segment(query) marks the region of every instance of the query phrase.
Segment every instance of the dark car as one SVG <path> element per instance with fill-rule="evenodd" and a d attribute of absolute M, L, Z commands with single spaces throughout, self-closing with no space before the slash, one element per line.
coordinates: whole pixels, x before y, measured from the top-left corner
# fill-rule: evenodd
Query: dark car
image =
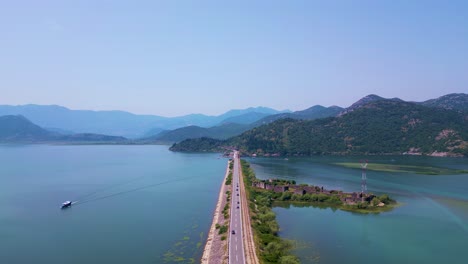
<path fill-rule="evenodd" d="M 237 205 L 238 204 L 241 202 L 237 201 Z"/>
<path fill-rule="evenodd" d="M 239 206 L 237 206 L 237 209 L 239 209 Z"/>
<path fill-rule="evenodd" d="M 238 192 L 237 195 L 238 196 L 239 196 Z"/>
<path fill-rule="evenodd" d="M 233 231 L 230 233 L 235 234 L 235 230 L 231 230 Z"/>

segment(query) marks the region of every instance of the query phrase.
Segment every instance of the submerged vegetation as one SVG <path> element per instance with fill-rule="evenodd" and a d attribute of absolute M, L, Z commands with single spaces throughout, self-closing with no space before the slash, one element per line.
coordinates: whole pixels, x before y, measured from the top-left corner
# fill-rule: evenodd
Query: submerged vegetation
<path fill-rule="evenodd" d="M 460 174 L 464 174 L 468 173 L 468 170 L 459 170 L 447 168 L 442 168 L 423 166 L 408 165 L 388 164 L 384 164 L 372 163 L 367 166 L 367 170 L 390 172 L 400 172 L 421 174 L 428 175 L 447 175 Z M 333 163 L 336 165 L 343 166 L 343 167 L 360 169 L 362 166 L 358 163 Z"/>

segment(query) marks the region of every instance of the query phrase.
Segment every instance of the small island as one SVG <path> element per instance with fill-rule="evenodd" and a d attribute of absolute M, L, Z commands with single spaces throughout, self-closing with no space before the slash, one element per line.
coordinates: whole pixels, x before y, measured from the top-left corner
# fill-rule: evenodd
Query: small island
<path fill-rule="evenodd" d="M 378 196 L 371 193 L 353 192 L 344 192 L 340 190 L 328 190 L 321 186 L 316 186 L 305 184 L 298 184 L 293 180 L 275 179 L 261 180 L 255 177 L 255 173 L 250 173 L 248 179 L 248 183 L 252 190 L 257 195 L 270 199 L 273 205 L 284 205 L 284 203 L 302 204 L 306 204 L 330 207 L 350 211 L 361 213 L 378 213 L 391 210 L 397 205 L 396 201 L 392 199 L 386 194 Z"/>

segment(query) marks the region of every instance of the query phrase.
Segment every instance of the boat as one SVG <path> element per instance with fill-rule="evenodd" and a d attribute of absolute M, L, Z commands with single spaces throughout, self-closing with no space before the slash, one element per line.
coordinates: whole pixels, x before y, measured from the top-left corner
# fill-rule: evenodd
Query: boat
<path fill-rule="evenodd" d="M 72 203 L 71 201 L 64 201 L 66 202 L 62 203 L 61 209 L 65 209 L 66 208 L 71 207 Z"/>

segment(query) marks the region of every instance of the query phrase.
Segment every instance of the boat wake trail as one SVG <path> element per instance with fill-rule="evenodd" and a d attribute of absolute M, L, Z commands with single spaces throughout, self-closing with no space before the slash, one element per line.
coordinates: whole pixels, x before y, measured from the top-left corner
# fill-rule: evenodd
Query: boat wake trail
<path fill-rule="evenodd" d="M 96 201 L 106 199 L 113 197 L 122 195 L 150 188 L 171 183 L 186 180 L 194 177 L 182 177 L 184 178 L 179 178 L 162 182 L 157 183 L 144 186 L 128 190 L 115 193 L 103 196 L 90 199 L 73 201 L 72 204 L 74 205 L 78 205 Z"/>
<path fill-rule="evenodd" d="M 77 201 L 74 201 L 73 204 L 80 202 L 78 201 L 87 200 L 91 200 L 86 198 L 88 198 L 96 194 L 98 194 L 101 192 L 105 191 L 128 184 L 135 182 L 146 177 L 149 177 L 146 175 L 144 176 L 138 177 L 122 183 L 113 184 L 113 185 L 93 191 L 90 193 L 84 195 L 77 198 Z"/>

